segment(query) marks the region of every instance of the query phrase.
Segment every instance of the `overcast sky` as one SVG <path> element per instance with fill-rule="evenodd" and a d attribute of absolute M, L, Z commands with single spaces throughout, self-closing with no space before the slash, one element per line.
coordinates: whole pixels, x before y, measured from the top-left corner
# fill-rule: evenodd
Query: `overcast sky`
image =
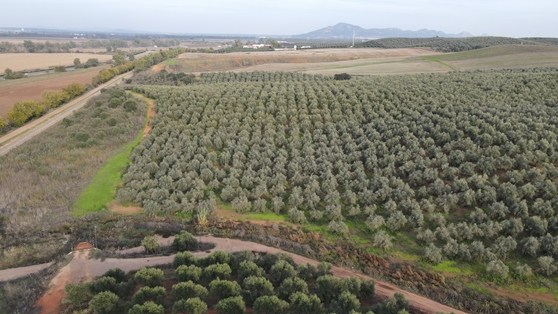
<path fill-rule="evenodd" d="M 452 33 L 466 31 L 476 35 L 486 34 L 515 37 L 558 37 L 558 1 L 554 0 L 361 0 L 177 0 L 18 0 L 14 1 L 4 0 L 0 7 L 0 27 L 41 27 L 61 29 L 121 29 L 159 32 L 182 33 L 257 34 L 291 35 L 304 33 L 342 22 L 358 25 L 364 28 L 386 28 L 390 27 L 412 30 L 427 28 Z"/>

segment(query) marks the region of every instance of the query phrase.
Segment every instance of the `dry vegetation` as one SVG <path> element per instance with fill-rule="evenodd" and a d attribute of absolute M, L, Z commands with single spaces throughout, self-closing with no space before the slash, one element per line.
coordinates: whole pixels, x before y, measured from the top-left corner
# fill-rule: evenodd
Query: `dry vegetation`
<path fill-rule="evenodd" d="M 56 65 L 71 66 L 75 58 L 79 58 L 84 62 L 90 58 L 97 58 L 101 63 L 112 59 L 112 55 L 93 54 L 73 53 L 7 53 L 5 54 L 0 54 L 0 71 L 4 72 L 4 69 L 9 68 L 15 71 L 31 70 L 40 69 L 45 69 Z"/>

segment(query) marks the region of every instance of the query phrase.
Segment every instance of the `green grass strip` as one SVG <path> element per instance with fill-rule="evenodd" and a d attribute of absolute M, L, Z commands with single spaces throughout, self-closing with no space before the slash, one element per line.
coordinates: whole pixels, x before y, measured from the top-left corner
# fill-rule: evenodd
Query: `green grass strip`
<path fill-rule="evenodd" d="M 436 57 L 432 56 L 421 56 L 422 59 L 433 62 L 436 62 L 452 70 L 452 71 L 456 71 L 458 70 L 449 65 L 437 59 Z"/>
<path fill-rule="evenodd" d="M 139 143 L 142 139 L 144 130 L 148 120 L 148 115 L 149 109 L 153 105 L 149 103 L 145 118 L 144 126 L 140 131 L 138 135 L 133 141 L 129 142 L 119 149 L 118 153 L 107 161 L 103 167 L 97 172 L 86 189 L 82 192 L 77 201 L 74 205 L 72 214 L 76 217 L 82 216 L 91 212 L 96 212 L 106 208 L 106 204 L 115 199 L 116 190 L 121 183 L 124 170 L 130 162 L 129 156 L 131 152 Z"/>

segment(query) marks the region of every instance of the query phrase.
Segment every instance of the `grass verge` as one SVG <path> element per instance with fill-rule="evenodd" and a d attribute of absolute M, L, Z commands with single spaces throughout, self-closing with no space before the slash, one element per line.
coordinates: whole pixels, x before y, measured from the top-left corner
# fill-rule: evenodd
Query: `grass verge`
<path fill-rule="evenodd" d="M 98 171 L 89 184 L 79 197 L 74 206 L 72 214 L 76 217 L 82 216 L 90 212 L 95 212 L 106 208 L 106 204 L 114 200 L 117 188 L 121 185 L 123 172 L 130 161 L 129 156 L 131 152 L 139 143 L 142 139 L 144 130 L 148 121 L 148 116 L 146 112 L 144 124 L 137 137 L 132 141 L 124 145 L 117 154 L 108 160 L 102 168 Z M 149 106 L 147 111 L 148 113 L 154 102 L 144 97 L 141 97 L 147 101 Z M 134 93 L 135 96 L 139 95 Z"/>

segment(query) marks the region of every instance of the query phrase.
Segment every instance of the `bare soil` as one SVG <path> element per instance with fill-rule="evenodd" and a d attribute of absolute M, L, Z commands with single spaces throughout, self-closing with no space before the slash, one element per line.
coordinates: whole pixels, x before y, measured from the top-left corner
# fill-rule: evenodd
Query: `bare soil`
<path fill-rule="evenodd" d="M 140 213 L 144 210 L 140 207 L 134 206 L 124 206 L 120 204 L 115 200 L 113 201 L 112 201 L 107 204 L 107 208 L 112 211 L 118 213 L 128 215 Z"/>
<path fill-rule="evenodd" d="M 6 54 L 0 54 L 0 71 L 4 72 L 4 69 L 9 68 L 15 71 L 33 70 L 40 69 L 45 69 L 49 67 L 61 65 L 65 66 L 69 66 L 73 65 L 73 59 L 78 58 L 83 62 L 90 58 L 97 58 L 101 63 L 112 59 L 112 55 L 77 53 L 8 53 Z"/>
<path fill-rule="evenodd" d="M 49 78 L 47 77 L 51 75 L 45 75 L 45 80 L 36 80 L 33 78 L 29 78 L 30 81 L 26 82 L 27 79 L 21 79 L 10 84 L 0 84 L 0 116 L 5 118 L 8 112 L 16 102 L 27 100 L 34 100 L 39 101 L 43 92 L 47 90 L 61 90 L 70 84 L 75 83 L 90 84 L 93 77 L 97 75 L 100 70 L 104 68 L 98 67 L 92 69 L 89 71 L 74 73 L 73 72 L 63 73 L 66 75 Z"/>
<path fill-rule="evenodd" d="M 74 246 L 73 251 L 77 251 L 91 249 L 93 248 L 93 245 L 91 243 L 87 242 L 81 242 Z"/>

